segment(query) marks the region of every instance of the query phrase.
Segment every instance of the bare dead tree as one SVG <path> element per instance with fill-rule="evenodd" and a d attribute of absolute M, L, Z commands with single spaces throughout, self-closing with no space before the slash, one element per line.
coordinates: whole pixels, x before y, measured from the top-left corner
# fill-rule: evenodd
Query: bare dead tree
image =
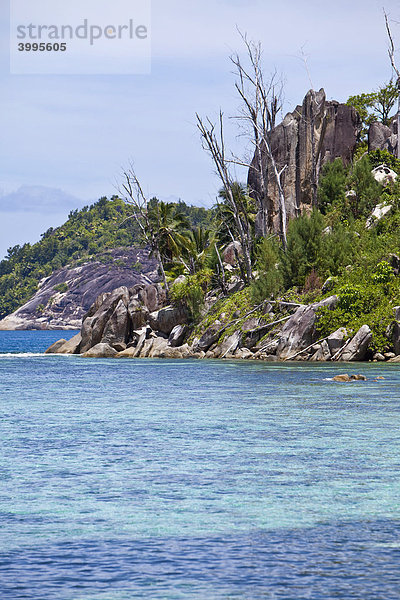
<path fill-rule="evenodd" d="M 278 81 L 275 73 L 265 82 L 262 66 L 262 48 L 260 43 L 255 43 L 248 40 L 246 35 L 239 32 L 245 45 L 249 67 L 245 66 L 238 54 L 231 55 L 231 60 L 234 66 L 237 77 L 235 87 L 243 103 L 243 113 L 237 117 L 246 123 L 250 138 L 255 150 L 253 161 L 249 165 L 239 160 L 238 164 L 249 167 L 257 179 L 260 191 L 257 199 L 261 216 L 261 230 L 264 237 L 272 226 L 272 206 L 268 206 L 268 172 L 264 159 L 264 154 L 266 154 L 278 191 L 279 215 L 279 234 L 283 248 L 286 249 L 286 212 L 285 199 L 281 177 L 287 165 L 279 169 L 277 165 L 271 144 L 270 133 L 276 122 L 276 117 L 282 106 L 282 83 Z"/>
<path fill-rule="evenodd" d="M 398 99 L 397 122 L 397 158 L 400 159 L 400 72 L 396 64 L 394 54 L 395 56 L 395 47 L 391 31 L 389 24 L 388 15 L 384 9 L 384 15 L 386 27 L 387 34 L 389 39 L 389 45 L 388 52 L 392 67 L 394 72 L 396 73 L 397 79 L 396 83 L 398 92 Z"/>
<path fill-rule="evenodd" d="M 216 172 L 220 179 L 225 193 L 227 203 L 232 212 L 237 231 L 238 232 L 243 251 L 243 257 L 245 277 L 248 283 L 252 280 L 252 265 L 251 261 L 252 235 L 250 225 L 245 208 L 242 204 L 240 198 L 237 198 L 233 192 L 234 180 L 230 171 L 230 161 L 226 159 L 223 122 L 223 114 L 220 110 L 218 127 L 207 117 L 204 121 L 196 112 L 197 126 L 201 135 L 203 147 L 211 156 Z"/>
<path fill-rule="evenodd" d="M 157 230 L 149 217 L 149 200 L 145 194 L 138 178 L 132 164 L 131 164 L 128 170 L 123 172 L 123 180 L 119 192 L 124 201 L 132 207 L 132 215 L 127 219 L 134 219 L 140 229 L 143 239 L 150 248 L 158 261 L 162 277 L 166 292 L 169 293 L 169 288 L 164 267 L 163 258 L 160 249 L 159 238 Z"/>

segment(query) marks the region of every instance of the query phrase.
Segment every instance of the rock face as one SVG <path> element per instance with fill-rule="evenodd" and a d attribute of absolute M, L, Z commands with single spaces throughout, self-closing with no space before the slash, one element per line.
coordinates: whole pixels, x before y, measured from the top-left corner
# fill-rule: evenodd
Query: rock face
<path fill-rule="evenodd" d="M 397 179 L 397 173 L 385 165 L 380 165 L 373 169 L 372 174 L 377 182 L 384 186 L 388 185 L 390 183 L 395 183 Z"/>
<path fill-rule="evenodd" d="M 316 330 L 317 310 L 323 307 L 334 308 L 338 301 L 337 296 L 331 296 L 321 302 L 306 306 L 300 306 L 283 327 L 279 341 L 277 351 L 277 355 L 281 360 L 286 360 L 301 350 L 306 348 L 317 341 Z"/>
<path fill-rule="evenodd" d="M 80 329 L 83 317 L 98 297 L 102 294 L 109 293 L 120 285 L 129 288 L 137 284 L 143 285 L 158 281 L 157 263 L 154 259 L 150 258 L 147 250 L 130 248 L 123 248 L 109 251 L 100 257 L 101 259 L 77 267 L 60 269 L 42 281 L 36 294 L 23 306 L 0 322 L 0 330 L 31 329 Z M 152 311 L 157 305 L 159 292 L 151 288 L 147 293 L 151 294 L 146 301 Z"/>
<path fill-rule="evenodd" d="M 386 150 L 395 156 L 397 152 L 398 135 L 397 134 L 397 119 L 394 117 L 389 127 L 379 122 L 375 122 L 370 125 L 368 133 L 368 150 L 369 152 L 377 150 Z"/>
<path fill-rule="evenodd" d="M 331 296 L 320 302 L 309 305 L 283 306 L 288 303 L 275 303 L 279 311 L 278 304 L 282 304 L 285 316 L 277 319 L 275 313 L 268 312 L 268 316 L 253 317 L 246 313 L 242 319 L 226 322 L 217 320 L 205 330 L 202 336 L 193 340 L 191 346 L 184 342 L 190 339 L 191 329 L 187 322 L 187 314 L 182 308 L 158 305 L 166 301 L 160 283 L 147 286 L 139 285 L 129 289 L 123 285 L 110 293 L 102 294 L 98 297 L 84 317 L 81 332 L 70 340 L 61 339 L 48 348 L 47 354 L 79 354 L 85 357 L 146 358 L 201 358 L 283 360 L 289 359 L 319 361 L 341 360 L 346 361 L 360 361 L 365 359 L 373 335 L 366 324 L 346 343 L 347 333 L 342 327 L 326 338 L 317 342 L 317 332 L 318 308 L 334 309 L 338 301 L 337 296 Z M 394 353 L 385 354 L 384 360 L 395 357 Z M 133 329 L 139 322 L 141 327 Z M 158 310 L 150 312 L 155 306 Z M 394 335 L 391 330 L 387 335 Z"/>
<path fill-rule="evenodd" d="M 279 171 L 285 168 L 281 177 L 285 198 L 287 217 L 292 218 L 298 215 L 303 208 L 311 205 L 313 192 L 313 161 L 315 164 L 317 177 L 322 165 L 340 156 L 346 164 L 351 160 L 361 129 L 361 121 L 355 109 L 335 101 L 328 101 L 322 88 L 319 92 L 309 91 L 305 97 L 302 106 L 297 106 L 293 112 L 287 114 L 283 121 L 270 132 L 270 145 Z M 263 169 L 268 173 L 268 185 L 265 197 L 261 198 L 260 176 L 256 167 L 255 157 L 249 170 L 248 183 L 252 195 L 263 208 L 257 215 L 257 225 L 258 233 L 262 233 L 263 211 L 266 216 L 267 229 L 278 231 L 278 190 L 269 159 L 263 151 Z"/>
<path fill-rule="evenodd" d="M 242 256 L 243 252 L 240 242 L 236 241 L 232 241 L 227 245 L 222 254 L 223 261 L 228 264 L 232 266 L 237 265 L 238 260 L 236 258 Z"/>
<path fill-rule="evenodd" d="M 341 361 L 361 361 L 365 358 L 367 351 L 369 345 L 372 339 L 372 333 L 370 329 L 367 325 L 363 325 L 345 347 L 339 359 Z"/>
<path fill-rule="evenodd" d="M 372 213 L 368 218 L 366 222 L 366 229 L 371 229 L 372 227 L 392 210 L 392 205 L 390 204 L 386 205 L 382 203 L 377 205 L 376 206 Z"/>

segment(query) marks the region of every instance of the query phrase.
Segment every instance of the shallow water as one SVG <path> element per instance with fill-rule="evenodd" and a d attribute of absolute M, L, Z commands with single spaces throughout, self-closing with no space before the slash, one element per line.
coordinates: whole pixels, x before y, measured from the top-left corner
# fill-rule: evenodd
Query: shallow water
<path fill-rule="evenodd" d="M 60 337 L 69 337 L 76 332 L 0 332 L 1 457 L 0 462 L 0 598 L 19 600 L 123 600 L 133 598 L 168 599 L 323 599 L 398 600 L 400 585 L 400 496 L 399 365 L 346 365 L 284 364 L 223 361 L 101 360 L 35 354 Z M 364 372 L 369 381 L 338 385 L 329 379 L 339 372 Z"/>

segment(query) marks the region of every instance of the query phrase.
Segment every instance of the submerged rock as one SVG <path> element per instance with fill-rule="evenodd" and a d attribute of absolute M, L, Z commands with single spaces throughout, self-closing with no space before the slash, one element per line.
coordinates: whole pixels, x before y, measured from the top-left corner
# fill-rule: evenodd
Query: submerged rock
<path fill-rule="evenodd" d="M 364 375 L 358 374 L 354 374 L 350 375 L 346 374 L 339 374 L 341 375 L 334 376 L 332 379 L 337 382 L 343 382 L 362 381 L 366 381 L 367 379 Z"/>

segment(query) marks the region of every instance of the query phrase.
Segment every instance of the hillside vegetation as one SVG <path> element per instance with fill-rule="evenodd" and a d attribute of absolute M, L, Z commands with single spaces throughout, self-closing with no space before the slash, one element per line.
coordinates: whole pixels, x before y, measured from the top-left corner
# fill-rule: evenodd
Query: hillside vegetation
<path fill-rule="evenodd" d="M 25 303 L 35 292 L 41 279 L 50 275 L 58 269 L 67 265 L 75 266 L 90 261 L 99 260 L 103 252 L 112 248 L 141 245 L 142 240 L 130 208 L 127 204 L 117 197 L 109 199 L 103 197 L 94 204 L 71 212 L 66 223 L 57 228 L 50 228 L 41 236 L 41 240 L 34 244 L 26 244 L 9 248 L 6 258 L 0 262 L 0 318 L 4 317 Z M 172 203 L 173 212 L 183 212 L 190 224 L 207 224 L 211 218 L 211 211 L 203 208 L 187 206 L 184 202 Z"/>

